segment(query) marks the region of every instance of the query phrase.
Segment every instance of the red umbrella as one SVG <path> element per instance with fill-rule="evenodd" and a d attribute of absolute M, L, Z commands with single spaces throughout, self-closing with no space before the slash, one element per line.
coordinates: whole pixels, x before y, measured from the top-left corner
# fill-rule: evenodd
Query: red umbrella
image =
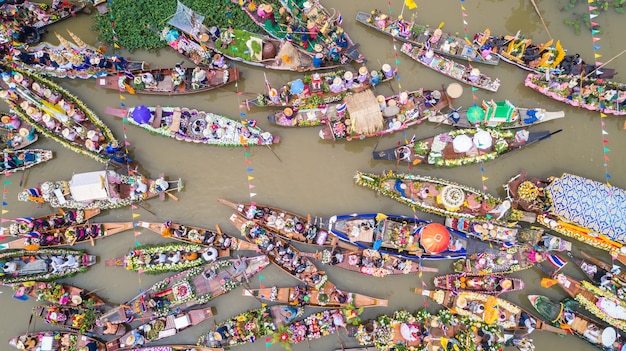
<path fill-rule="evenodd" d="M 450 233 L 444 225 L 437 223 L 430 223 L 423 227 L 421 231 L 421 238 L 420 238 L 422 247 L 429 253 L 439 253 L 444 251 L 447 249 L 450 242 Z"/>

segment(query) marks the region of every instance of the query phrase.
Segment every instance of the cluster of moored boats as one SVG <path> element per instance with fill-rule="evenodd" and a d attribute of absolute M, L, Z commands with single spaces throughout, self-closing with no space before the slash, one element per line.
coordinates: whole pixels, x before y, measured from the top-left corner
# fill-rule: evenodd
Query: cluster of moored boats
<path fill-rule="evenodd" d="M 158 197 L 162 200 L 183 188 L 182 180 L 143 176 L 123 143 L 89 107 L 50 78 L 95 79 L 97 86 L 129 94 L 182 95 L 219 89 L 242 78 L 235 61 L 270 70 L 301 72 L 302 76 L 276 88 L 265 78 L 267 90 L 241 104 L 249 108 L 274 108 L 268 122 L 283 127 L 320 127 L 319 136 L 327 140 L 352 140 L 394 133 L 425 121 L 458 128 L 423 139 L 401 140 L 395 148 L 373 151 L 373 159 L 447 168 L 485 162 L 548 138 L 562 130 L 533 132 L 528 127 L 565 116 L 563 111 L 518 107 L 509 101 L 486 100 L 463 111 L 452 103 L 464 93 L 460 83 L 377 96 L 376 87 L 397 77 L 389 63 L 372 69 L 342 26 L 341 14 L 331 13 L 316 0 L 280 1 L 280 5 L 232 0 L 267 33 L 262 35 L 234 28 L 206 27 L 192 10 L 181 4 L 166 26 L 156 30 L 168 44 L 195 64 L 150 69 L 149 64 L 114 55 L 88 44 L 68 30 L 72 42 L 55 32 L 60 44 L 40 43 L 43 27 L 81 11 L 86 6 L 53 0 L 52 6 L 19 0 L 0 4 L 3 21 L 14 23 L 0 29 L 0 96 L 12 110 L 1 115 L 1 129 L 7 131 L 0 172 L 7 175 L 53 159 L 52 151 L 26 148 L 43 135 L 76 152 L 107 164 L 124 164 L 126 171 L 108 169 L 74 174 L 70 179 L 47 181 L 21 191 L 17 199 L 55 207 L 59 213 L 11 219 L 0 235 L 13 238 L 0 245 L 0 284 L 13 287 L 16 299 L 33 298 L 44 303 L 31 313 L 57 329 L 32 332 L 10 338 L 9 344 L 25 351 L 214 351 L 264 339 L 287 347 L 345 330 L 363 346 L 384 350 L 497 350 L 511 344 L 523 351 L 535 349 L 529 336 L 534 330 L 576 335 L 604 351 L 626 349 L 626 276 L 620 269 L 585 252 L 572 253 L 572 238 L 608 252 L 618 261 L 626 265 L 626 190 L 568 173 L 546 179 L 528 177 L 524 170 L 505 183 L 506 199 L 449 180 L 414 174 L 356 172 L 355 182 L 417 210 L 445 217 L 444 224 L 390 213 L 363 213 L 324 217 L 298 214 L 275 206 L 217 200 L 235 211 L 230 220 L 240 235 L 174 222 L 93 222 L 101 210 L 120 208 Z M 616 70 L 586 64 L 578 55 L 567 55 L 559 41 L 536 45 L 522 35 L 495 37 L 487 30 L 466 39 L 376 10 L 357 13 L 356 21 L 403 42 L 400 52 L 420 63 L 471 87 L 496 92 L 501 80 L 487 76 L 476 67 L 452 59 L 495 65 L 502 60 L 529 71 L 525 85 L 557 100 L 579 107 L 619 115 L 625 114 L 626 85 L 609 81 Z M 187 142 L 223 146 L 273 145 L 281 138 L 259 128 L 256 121 L 236 119 L 183 106 L 136 106 L 125 109 L 106 108 L 106 112 L 156 134 Z M 55 281 L 84 272 L 96 263 L 96 256 L 71 247 L 140 228 L 173 240 L 160 244 L 138 245 L 124 254 L 106 259 L 106 265 L 153 274 L 174 273 L 112 308 L 92 291 Z M 402 310 L 370 320 L 362 320 L 363 308 L 389 305 L 386 299 L 343 290 L 316 263 L 379 278 L 439 271 L 427 265 L 430 260 L 453 260 L 454 272 L 434 277 L 434 289 L 415 288 L 415 292 L 443 306 L 438 313 Z M 241 286 L 243 295 L 263 301 L 262 306 L 221 321 L 199 338 L 195 344 L 164 344 L 163 340 L 212 318 L 216 312 L 209 302 Z M 527 296 L 535 312 L 499 297 L 504 293 L 523 290 L 524 282 L 507 274 L 539 266 L 546 276 L 541 285 L 559 285 L 571 298 L 559 302 L 542 295 Z M 272 263 L 299 281 L 297 286 L 252 288 L 247 281 Z M 562 273 L 566 255 L 589 279 L 578 281 Z M 301 318 L 311 307 L 322 310 Z M 304 253 L 293 242 L 313 249 Z M 235 255 L 235 251 L 249 251 L 250 255 Z M 358 62 L 356 71 L 345 67 Z"/>

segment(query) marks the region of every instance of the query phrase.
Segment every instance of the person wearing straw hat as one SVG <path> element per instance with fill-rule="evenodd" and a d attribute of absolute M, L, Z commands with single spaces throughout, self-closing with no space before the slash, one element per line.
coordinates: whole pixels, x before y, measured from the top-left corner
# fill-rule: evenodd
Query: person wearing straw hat
<path fill-rule="evenodd" d="M 73 129 L 65 128 L 62 132 L 62 136 L 66 139 L 70 141 L 74 141 L 76 137 L 77 134 L 76 133 Z"/>
<path fill-rule="evenodd" d="M 324 56 L 321 52 L 317 52 L 313 58 L 313 66 L 316 68 L 318 68 L 322 66 L 323 64 Z"/>
<path fill-rule="evenodd" d="M 211 65 L 216 68 L 224 69 L 227 68 L 225 64 L 225 60 L 222 54 L 216 53 L 213 57 L 213 59 Z"/>
<path fill-rule="evenodd" d="M 292 108 L 286 107 L 283 111 L 284 116 L 288 119 L 291 120 L 293 118 L 293 114 L 294 112 Z"/>
<path fill-rule="evenodd" d="M 56 121 L 47 113 L 42 116 L 42 121 L 46 127 L 47 128 L 50 130 L 55 130 L 56 126 Z"/>
<path fill-rule="evenodd" d="M 354 82 L 354 80 L 353 73 L 350 71 L 346 71 L 344 75 L 345 87 L 346 89 L 350 89 L 352 86 Z"/>
<path fill-rule="evenodd" d="M 377 85 L 380 81 L 380 77 L 378 71 L 374 70 L 372 70 L 370 76 L 371 74 L 370 83 L 373 86 Z"/>
<path fill-rule="evenodd" d="M 344 90 L 345 90 L 344 83 L 343 85 L 343 80 L 339 77 L 335 77 L 332 84 L 329 87 L 330 91 L 333 93 L 337 94 Z"/>
<path fill-rule="evenodd" d="M 319 32 L 319 28 L 316 23 L 316 22 L 309 20 L 307 23 L 307 30 L 308 34 L 312 41 L 316 41 L 317 39 L 317 33 Z"/>
<path fill-rule="evenodd" d="M 195 67 L 192 73 L 192 77 L 191 82 L 192 82 L 192 86 L 195 90 L 207 84 L 208 80 L 206 73 L 207 72 L 198 66 L 196 67 Z"/>
<path fill-rule="evenodd" d="M 273 89 L 270 89 L 269 94 L 270 101 L 273 103 L 279 103 L 279 98 L 277 90 L 275 88 L 271 88 Z"/>
<path fill-rule="evenodd" d="M 369 77 L 369 73 L 367 67 L 365 66 L 361 66 L 358 71 L 357 81 L 361 84 L 362 84 L 367 81 L 368 81 Z"/>

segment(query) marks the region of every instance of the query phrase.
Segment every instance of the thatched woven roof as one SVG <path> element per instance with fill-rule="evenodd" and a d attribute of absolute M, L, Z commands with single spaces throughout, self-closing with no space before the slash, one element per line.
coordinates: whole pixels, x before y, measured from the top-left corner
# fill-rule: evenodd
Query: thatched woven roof
<path fill-rule="evenodd" d="M 345 98 L 347 110 L 351 120 L 351 126 L 355 134 L 370 134 L 379 131 L 383 128 L 383 117 L 380 108 L 372 89 L 367 90 L 350 95 Z"/>
<path fill-rule="evenodd" d="M 289 42 L 285 42 L 280 49 L 276 57 L 279 58 L 282 66 L 288 67 L 295 68 L 301 65 L 299 58 L 299 53 L 297 49 Z"/>

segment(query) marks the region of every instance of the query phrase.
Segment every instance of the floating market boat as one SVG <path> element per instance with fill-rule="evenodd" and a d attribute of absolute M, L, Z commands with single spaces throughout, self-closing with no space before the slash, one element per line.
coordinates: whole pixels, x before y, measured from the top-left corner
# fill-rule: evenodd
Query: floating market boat
<path fill-rule="evenodd" d="M 99 171 L 74 174 L 70 181 L 47 181 L 34 188 L 26 189 L 18 194 L 18 200 L 46 203 L 53 207 L 58 207 L 80 209 L 88 209 L 92 208 L 107 209 L 119 208 L 158 196 L 164 198 L 165 194 L 169 191 L 182 189 L 182 180 L 166 181 L 163 175 L 155 180 L 147 178 L 137 173 L 133 175 L 123 175 L 110 170 Z"/>
<path fill-rule="evenodd" d="M 503 249 L 497 248 L 491 249 L 488 245 L 480 251 L 475 251 L 463 259 L 458 260 L 453 263 L 454 271 L 460 273 L 466 273 L 486 275 L 493 274 L 504 274 L 514 272 L 531 268 L 546 259 L 546 255 L 527 244 L 517 244 L 509 248 Z"/>
<path fill-rule="evenodd" d="M 370 28 L 403 42 L 407 42 L 419 47 L 429 46 L 436 53 L 444 56 L 492 65 L 497 65 L 500 59 L 498 55 L 492 54 L 489 52 L 482 53 L 479 46 L 474 43 L 470 43 L 463 38 L 443 31 L 441 25 L 437 28 L 433 29 L 427 26 L 416 23 L 413 15 L 410 20 L 404 20 L 401 15 L 396 18 L 379 10 L 373 10 L 369 13 L 361 11 L 357 12 L 356 21 Z"/>
<path fill-rule="evenodd" d="M 327 230 L 322 227 L 322 219 L 318 217 L 312 219 L 310 215 L 305 216 L 288 211 L 277 207 L 255 204 L 236 203 L 223 199 L 218 199 L 218 202 L 231 208 L 237 211 L 239 215 L 254 221 L 258 224 L 277 234 L 286 240 L 299 242 L 299 243 L 330 247 L 336 245 L 337 241 L 335 236 L 329 234 Z"/>
<path fill-rule="evenodd" d="M 106 260 L 105 266 L 124 266 L 126 270 L 137 271 L 152 274 L 179 271 L 206 264 L 210 262 L 214 262 L 217 258 L 230 256 L 230 249 L 219 250 L 214 247 L 206 247 L 201 245 L 190 243 L 179 242 L 175 243 L 150 244 L 137 247 L 129 251 L 129 253 L 121 257 Z"/>
<path fill-rule="evenodd" d="M 458 273 L 454 274 L 450 274 L 434 277 L 434 284 L 436 288 L 446 290 L 461 292 L 475 292 L 488 295 L 499 295 L 500 293 L 516 291 L 520 290 L 524 288 L 524 282 L 520 279 L 497 274 L 485 275 L 470 274 L 464 273 Z"/>
<path fill-rule="evenodd" d="M 392 160 L 396 162 L 408 162 L 414 165 L 423 164 L 434 165 L 440 167 L 455 167 L 470 164 L 481 163 L 495 159 L 500 156 L 547 139 L 563 130 L 552 131 L 531 132 L 527 130 L 509 131 L 503 131 L 498 128 L 477 128 L 475 129 L 459 129 L 418 140 L 412 139 L 410 143 L 397 146 L 390 149 L 373 151 L 373 159 L 378 160 Z"/>
<path fill-rule="evenodd" d="M 357 172 L 354 178 L 356 183 L 376 191 L 407 205 L 412 208 L 444 216 L 477 220 L 494 220 L 498 221 L 513 220 L 524 220 L 532 222 L 532 218 L 524 218 L 524 214 L 510 210 L 510 201 L 496 198 L 473 188 L 445 180 L 431 177 L 409 174 L 397 174 L 391 172 L 380 175 L 361 172 Z"/>
<path fill-rule="evenodd" d="M 508 301 L 494 296 L 482 294 L 475 292 L 459 292 L 454 295 L 451 291 L 439 290 L 427 290 L 416 288 L 415 292 L 429 297 L 439 304 L 456 311 L 455 314 L 467 316 L 473 319 L 481 321 L 491 325 L 496 325 L 506 330 L 512 330 L 527 329 L 528 334 L 534 330 L 549 331 L 564 335 L 568 333 L 560 328 L 556 328 L 542 320 L 537 318 L 519 306 Z"/>
<path fill-rule="evenodd" d="M 94 240 L 103 238 L 134 228 L 134 222 L 113 222 L 111 223 L 93 223 L 75 224 L 56 229 L 51 229 L 44 232 L 31 232 L 25 235 L 24 239 L 17 239 L 6 243 L 0 244 L 0 250 L 5 249 L 25 249 L 31 251 L 43 248 L 63 246 L 72 246 L 76 244 L 87 242 L 94 243 Z"/>
<path fill-rule="evenodd" d="M 518 240 L 518 236 L 525 235 L 531 235 L 534 237 L 543 234 L 544 230 L 538 227 L 526 228 L 516 225 L 503 225 L 497 222 L 462 218 L 446 217 L 444 224 L 446 226 L 462 232 L 471 237 L 479 239 L 483 241 L 489 241 L 501 244 L 515 244 Z"/>
<path fill-rule="evenodd" d="M 585 275 L 589 281 L 594 284 L 610 291 L 621 299 L 626 299 L 626 292 L 624 288 L 626 287 L 626 273 L 622 272 L 619 266 L 609 264 L 581 250 L 579 252 L 584 258 L 574 256 L 571 252 L 567 252 L 567 254 L 575 263 Z"/>
<path fill-rule="evenodd" d="M 28 1 L 19 1 L 13 4 L 9 3 L 2 4 L 2 12 L 6 19 L 17 21 L 18 23 L 25 24 L 35 28 L 41 28 L 55 23 L 75 15 L 86 7 L 86 3 L 81 3 L 59 2 L 58 6 L 51 6 L 45 3 L 32 2 Z"/>
<path fill-rule="evenodd" d="M 608 324 L 599 322 L 581 313 L 576 310 L 576 302 L 568 298 L 562 302 L 557 302 L 551 301 L 548 297 L 541 295 L 528 295 L 528 298 L 533 306 L 541 316 L 551 322 L 553 326 L 561 328 L 568 332 L 570 332 L 600 349 L 606 351 L 619 350 L 623 345 L 623 341 L 615 346 L 615 342 L 619 339 L 623 340 L 624 335 Z"/>
<path fill-rule="evenodd" d="M 78 273 L 86 271 L 88 267 L 96 263 L 96 256 L 87 254 L 79 250 L 55 248 L 48 248 L 35 251 L 30 251 L 16 250 L 0 253 L 0 261 L 2 264 L 2 275 L 0 275 L 0 284 L 6 285 L 30 281 L 49 281 L 66 277 L 72 276 Z"/>
<path fill-rule="evenodd" d="M 174 336 L 186 329 L 197 325 L 214 316 L 213 307 L 208 307 L 204 308 L 196 309 L 186 311 L 173 315 L 169 315 L 165 317 L 160 317 L 149 321 L 123 334 L 116 334 L 121 336 L 106 343 L 106 347 L 107 351 L 111 351 L 131 348 L 134 350 L 145 345 L 165 338 Z"/>
<path fill-rule="evenodd" d="M 299 307 L 284 305 L 277 305 L 273 306 L 265 306 L 261 308 L 247 311 L 235 316 L 215 325 L 214 329 L 200 336 L 197 344 L 201 346 L 216 347 L 230 347 L 250 342 L 254 342 L 264 336 L 273 334 L 279 327 L 284 325 L 303 314 L 304 310 Z"/>
<path fill-rule="evenodd" d="M 163 68 L 139 71 L 131 74 L 132 78 L 126 75 L 109 75 L 96 78 L 96 81 L 98 87 L 139 94 L 165 95 L 170 96 L 197 93 L 211 90 L 222 87 L 239 79 L 239 72 L 238 68 L 219 69 L 207 68 L 184 68 L 178 66 L 175 68 Z M 192 77 L 200 77 L 204 74 L 204 78 L 196 82 Z"/>
<path fill-rule="evenodd" d="M 303 256 L 310 257 L 321 261 L 321 263 L 375 277 L 384 277 L 389 275 L 412 274 L 420 274 L 420 272 L 438 272 L 437 268 L 424 266 L 419 262 L 384 254 L 377 250 L 365 249 L 354 250 L 335 247 L 332 251 L 327 249 L 317 253 L 301 252 Z"/>
<path fill-rule="evenodd" d="M 42 134 L 60 143 L 71 150 L 85 155 L 104 163 L 111 161 L 125 164 L 128 159 L 126 152 L 110 130 L 99 118 L 95 113 L 71 93 L 55 83 L 38 75 L 20 69 L 1 67 L 2 73 L 2 80 L 0 80 L 0 98 L 4 99 L 18 115 L 22 119 L 26 121 Z M 15 82 L 15 90 L 8 87 Z"/>
<path fill-rule="evenodd" d="M 15 284 L 12 286 L 15 291 L 13 297 L 19 300 L 25 300 L 29 297 L 33 297 L 38 301 L 43 301 L 64 306 L 90 308 L 104 306 L 105 302 L 99 297 L 92 292 L 88 292 L 84 289 L 71 285 L 58 283 L 54 281 L 46 282 L 31 281 Z"/>
<path fill-rule="evenodd" d="M 354 214 L 329 217 L 328 225 L 329 229 L 338 239 L 364 249 L 372 249 L 404 259 L 419 260 L 461 258 L 467 255 L 467 237 L 461 232 L 448 228 L 441 224 L 406 216 L 390 214 L 373 214 Z"/>
<path fill-rule="evenodd" d="M 243 296 L 249 296 L 266 301 L 277 302 L 294 306 L 309 306 L 325 308 L 345 308 L 350 304 L 357 308 L 366 307 L 387 306 L 388 300 L 375 298 L 361 294 L 347 292 L 340 295 L 331 293 L 330 295 L 315 289 L 308 288 L 307 286 L 294 286 L 281 288 L 275 287 L 255 289 L 245 289 L 241 292 Z"/>
<path fill-rule="evenodd" d="M 123 118 L 131 124 L 141 127 L 152 133 L 173 138 L 177 140 L 202 144 L 224 146 L 240 146 L 269 145 L 279 142 L 279 137 L 275 136 L 256 127 L 256 121 L 240 121 L 212 113 L 184 107 L 163 107 L 159 105 L 150 107 L 140 105 L 126 110 L 111 108 L 106 108 L 106 113 Z"/>
<path fill-rule="evenodd" d="M 92 209 L 64 210 L 59 212 L 35 218 L 27 217 L 14 218 L 9 220 L 13 222 L 7 227 L 2 227 L 0 230 L 0 235 L 5 236 L 20 236 L 27 235 L 33 232 L 39 233 L 67 227 L 74 225 L 83 223 L 101 212 L 99 208 Z"/>
<path fill-rule="evenodd" d="M 429 116 L 427 120 L 434 123 L 450 125 L 461 128 L 468 128 L 480 126 L 493 127 L 502 129 L 523 128 L 565 117 L 564 111 L 557 111 L 551 112 L 539 107 L 533 108 L 526 108 L 518 107 L 507 100 L 494 102 L 494 100 L 487 101 L 483 100 L 481 106 L 476 105 L 470 107 L 465 111 L 460 112 L 455 110 L 450 114 L 446 115 L 436 114 Z"/>
<path fill-rule="evenodd" d="M 621 115 L 626 115 L 626 84 L 600 79 L 570 75 L 551 75 L 547 78 L 545 74 L 539 74 L 529 73 L 525 80 L 525 86 L 553 99 L 573 106 L 582 108 L 593 111 L 599 111 L 606 114 Z"/>
<path fill-rule="evenodd" d="M 56 331 L 43 331 L 30 333 L 13 337 L 9 339 L 9 345 L 25 351 L 50 350 L 79 350 L 83 348 L 96 351 L 106 351 L 106 347 L 104 343 L 94 338 L 74 332 Z"/>
<path fill-rule="evenodd" d="M 37 149 L 25 149 L 13 150 L 5 149 L 3 153 L 0 156 L 0 174 L 5 175 L 26 169 L 47 161 L 53 158 L 53 152 L 49 150 Z"/>
<path fill-rule="evenodd" d="M 254 275 L 265 268 L 270 262 L 266 255 L 248 257 L 216 261 L 202 266 L 194 267 L 159 281 L 130 300 L 104 313 L 99 319 L 101 323 L 110 322 L 114 324 L 123 323 L 142 318 L 151 319 L 172 314 L 176 311 L 184 310 L 194 306 L 206 303 L 217 297 L 227 293 L 236 288 L 245 280 L 249 279 Z"/>
<path fill-rule="evenodd" d="M 131 349 L 134 351 L 187 351 L 191 350 L 200 351 L 224 351 L 224 348 L 216 348 L 206 347 L 194 345 L 176 345 L 166 344 L 168 345 L 150 346 L 138 346 Z"/>
<path fill-rule="evenodd" d="M 0 136 L 0 140 L 5 144 L 4 148 L 15 150 L 26 148 L 27 146 L 31 145 L 37 141 L 39 136 L 33 126 L 24 122 L 15 112 L 12 111 L 8 113 L 4 112 L 0 112 L 0 129 L 6 132 L 6 136 L 4 135 Z"/>
<path fill-rule="evenodd" d="M 174 28 L 166 27 L 160 33 L 156 29 L 152 32 L 158 33 L 161 39 L 165 41 L 170 47 L 190 60 L 196 65 L 202 67 L 212 67 L 214 51 L 205 46 L 204 46 L 193 36 L 181 30 Z M 182 3 L 178 2 L 178 6 L 184 6 Z M 178 9 L 174 16 L 179 14 Z"/>
<path fill-rule="evenodd" d="M 257 246 L 247 241 L 236 238 L 226 234 L 222 233 L 218 225 L 216 225 L 216 230 L 213 230 L 197 227 L 174 223 L 170 221 L 163 223 L 154 223 L 139 221 L 136 226 L 146 228 L 167 238 L 206 247 L 212 247 L 217 248 L 219 257 L 219 251 L 228 250 L 256 250 Z"/>
<path fill-rule="evenodd" d="M 404 43 L 400 51 L 419 63 L 440 73 L 474 87 L 490 91 L 495 92 L 499 89 L 500 83 L 499 79 L 494 79 L 480 72 L 479 68 L 473 68 L 469 65 L 463 65 L 441 55 L 435 53 L 432 49 L 428 50 L 408 43 Z"/>
<path fill-rule="evenodd" d="M 353 307 L 345 310 L 330 309 L 315 313 L 308 316 L 303 320 L 292 322 L 285 328 L 281 328 L 274 334 L 273 341 L 279 341 L 283 346 L 287 344 L 292 345 L 308 340 L 314 340 L 336 333 L 342 328 L 346 329 L 347 321 L 348 318 L 359 318 L 360 310 Z"/>
<path fill-rule="evenodd" d="M 120 324 L 117 328 L 111 329 L 105 329 L 105 326 L 96 324 L 96 319 L 102 312 L 92 308 L 86 308 L 58 305 L 41 305 L 33 308 L 32 314 L 42 319 L 48 324 L 58 327 L 75 331 L 83 334 L 88 332 L 93 334 L 102 335 L 108 334 L 119 335 L 123 335 L 126 331 L 126 327 Z"/>

